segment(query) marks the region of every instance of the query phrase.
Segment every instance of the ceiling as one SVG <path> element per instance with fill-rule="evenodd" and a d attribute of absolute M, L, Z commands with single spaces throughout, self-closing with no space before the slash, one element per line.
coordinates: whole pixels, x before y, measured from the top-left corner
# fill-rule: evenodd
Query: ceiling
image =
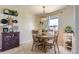
<path fill-rule="evenodd" d="M 45 7 L 45 12 L 48 13 L 53 12 L 60 9 L 66 7 L 62 5 L 63 6 L 59 5 L 49 5 L 51 6 L 48 5 L 46 6 Z M 28 7 L 32 13 L 39 14 L 43 13 L 43 7 L 41 6 L 30 6 Z"/>
<path fill-rule="evenodd" d="M 18 10 L 22 10 L 23 8 L 24 11 L 29 13 L 29 12 L 33 14 L 39 14 L 43 13 L 43 10 L 42 5 L 0 5 L 0 8 L 9 8 Z M 60 9 L 66 7 L 63 5 L 46 5 L 45 12 L 48 13 L 53 12 Z"/>

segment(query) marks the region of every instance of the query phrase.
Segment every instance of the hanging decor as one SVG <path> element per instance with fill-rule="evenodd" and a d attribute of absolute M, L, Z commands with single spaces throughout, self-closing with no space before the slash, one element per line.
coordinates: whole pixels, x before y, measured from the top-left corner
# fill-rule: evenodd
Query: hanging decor
<path fill-rule="evenodd" d="M 8 20 L 6 19 L 1 19 L 1 23 L 3 24 L 7 24 L 8 22 Z"/>
<path fill-rule="evenodd" d="M 18 21 L 16 20 L 11 21 L 14 23 L 18 23 Z"/>
<path fill-rule="evenodd" d="M 18 16 L 18 14 L 17 10 L 12 10 L 5 8 L 4 10 L 3 8 L 3 13 L 8 15 L 17 16 Z"/>
<path fill-rule="evenodd" d="M 45 11 L 45 6 L 41 7 L 43 8 L 43 15 L 41 17 L 41 22 L 46 21 L 44 20 L 48 20 L 47 19 Z"/>

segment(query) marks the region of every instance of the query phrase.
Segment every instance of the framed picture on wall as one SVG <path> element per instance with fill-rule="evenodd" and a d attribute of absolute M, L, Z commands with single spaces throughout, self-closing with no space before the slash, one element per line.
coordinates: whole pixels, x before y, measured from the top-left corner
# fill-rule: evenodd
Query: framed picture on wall
<path fill-rule="evenodd" d="M 3 32 L 8 32 L 8 28 L 3 28 Z"/>

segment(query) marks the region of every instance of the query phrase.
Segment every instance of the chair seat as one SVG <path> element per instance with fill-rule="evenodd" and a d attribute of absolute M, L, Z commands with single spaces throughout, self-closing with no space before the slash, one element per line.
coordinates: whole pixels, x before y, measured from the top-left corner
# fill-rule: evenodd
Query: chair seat
<path fill-rule="evenodd" d="M 50 43 L 53 43 L 53 40 L 49 40 L 46 42 Z"/>
<path fill-rule="evenodd" d="M 46 48 L 51 49 L 54 45 L 55 44 L 46 42 Z"/>

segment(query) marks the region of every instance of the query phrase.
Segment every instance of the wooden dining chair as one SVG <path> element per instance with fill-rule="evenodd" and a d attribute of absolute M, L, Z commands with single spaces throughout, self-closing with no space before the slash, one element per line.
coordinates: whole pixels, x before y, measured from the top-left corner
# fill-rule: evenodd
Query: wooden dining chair
<path fill-rule="evenodd" d="M 53 42 L 55 54 L 56 53 L 58 52 L 56 51 L 57 49 L 59 54 L 59 49 L 58 40 L 59 32 L 58 31 L 54 31 L 54 38 Z"/>
<path fill-rule="evenodd" d="M 35 30 L 32 30 L 32 36 L 33 40 L 32 49 L 33 50 L 36 45 L 35 45 L 38 41 L 36 37 L 37 33 L 39 32 Z"/>
<path fill-rule="evenodd" d="M 41 48 L 43 44 L 40 42 L 39 43 L 39 38 L 37 38 L 38 32 L 39 31 L 34 31 L 33 29 L 32 33 L 33 41 L 32 48 L 32 52 L 35 48 L 36 51 L 37 48 L 38 50 L 40 46 Z"/>
<path fill-rule="evenodd" d="M 50 49 L 52 49 L 53 47 L 55 55 L 57 52 L 56 50 L 58 50 L 58 54 L 59 53 L 59 49 L 58 42 L 58 38 L 59 32 L 58 31 L 54 31 L 54 35 L 52 39 L 51 38 L 52 42 L 50 43 L 51 42 L 46 42 L 46 46 L 48 47 L 45 48 Z"/>

